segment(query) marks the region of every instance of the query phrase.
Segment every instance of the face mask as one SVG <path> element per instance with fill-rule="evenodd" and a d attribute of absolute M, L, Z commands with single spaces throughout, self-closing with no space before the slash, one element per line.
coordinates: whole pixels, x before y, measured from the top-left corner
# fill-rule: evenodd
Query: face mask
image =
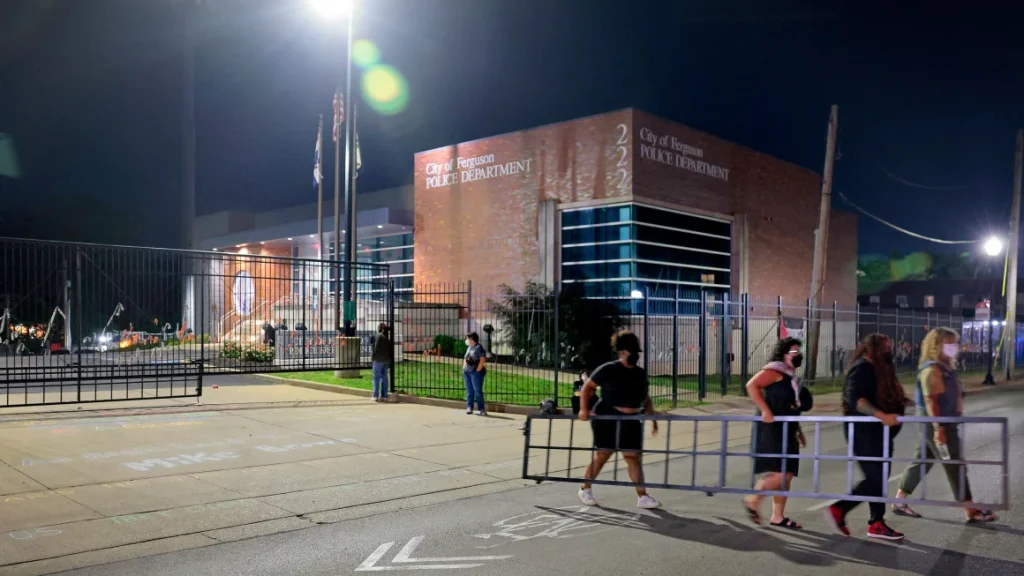
<path fill-rule="evenodd" d="M 893 364 L 894 362 L 894 356 L 892 352 L 888 352 L 883 355 L 883 360 L 888 364 Z"/>
<path fill-rule="evenodd" d="M 797 355 L 792 356 L 791 360 L 793 368 L 799 368 L 802 364 L 803 359 L 803 355 L 799 354 L 795 354 Z"/>
<path fill-rule="evenodd" d="M 959 350 L 958 344 L 944 344 L 942 348 L 943 350 L 943 354 L 951 359 L 955 359 L 957 357 Z"/>
<path fill-rule="evenodd" d="M 636 366 L 638 362 L 640 355 L 638 352 L 631 352 L 627 358 L 627 362 L 632 366 Z"/>
<path fill-rule="evenodd" d="M 473 345 L 471 341 L 468 338 L 467 340 L 466 338 L 465 343 L 467 347 L 471 347 Z"/>

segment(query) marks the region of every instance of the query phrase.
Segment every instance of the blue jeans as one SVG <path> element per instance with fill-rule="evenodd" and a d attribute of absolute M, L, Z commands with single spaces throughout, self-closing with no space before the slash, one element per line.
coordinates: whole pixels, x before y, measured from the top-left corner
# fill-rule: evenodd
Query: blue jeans
<path fill-rule="evenodd" d="M 389 383 L 388 376 L 388 372 L 389 364 L 384 362 L 372 362 L 372 389 L 374 398 L 388 398 Z"/>
<path fill-rule="evenodd" d="M 474 398 L 480 411 L 485 411 L 484 397 L 483 392 L 483 383 L 485 375 L 485 371 L 479 371 L 474 370 L 463 372 L 466 394 L 467 410 L 473 410 Z"/>

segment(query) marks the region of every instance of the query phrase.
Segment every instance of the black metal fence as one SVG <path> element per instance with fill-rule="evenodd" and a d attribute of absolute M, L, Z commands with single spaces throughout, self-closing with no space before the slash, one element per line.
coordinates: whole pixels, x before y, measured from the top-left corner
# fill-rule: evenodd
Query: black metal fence
<path fill-rule="evenodd" d="M 0 239 L 0 363 L 0 406 L 49 404 L 201 396 L 203 374 L 280 372 L 316 370 L 356 370 L 369 367 L 369 341 L 379 323 L 390 323 L 392 290 L 386 265 L 308 260 L 277 255 L 291 250 L 268 247 L 257 254 L 189 251 L 7 239 Z M 357 300 L 339 308 L 334 293 L 336 279 L 348 273 L 355 274 Z M 344 317 L 356 318 L 354 334 L 344 335 L 337 329 Z"/>
<path fill-rule="evenodd" d="M 772 348 L 781 336 L 788 335 L 806 340 L 808 324 L 818 321 L 818 353 L 814 367 L 805 373 L 819 390 L 837 391 L 858 342 L 866 335 L 877 331 L 890 336 L 896 345 L 896 361 L 903 380 L 911 380 L 919 362 L 920 342 L 930 329 L 944 325 L 962 334 L 961 369 L 966 373 L 985 373 L 989 355 L 999 347 L 999 322 L 982 324 L 955 314 L 910 310 L 842 308 L 835 304 L 812 309 L 804 302 L 786 302 L 779 298 L 760 299 L 746 294 L 734 299 L 720 292 L 684 290 L 629 294 L 614 298 L 590 298 L 576 285 L 565 285 L 558 291 L 533 283 L 518 291 L 509 289 L 497 294 L 475 293 L 471 284 L 417 286 L 411 298 L 395 303 L 396 388 L 411 393 L 458 400 L 466 397 L 462 372 L 465 334 L 477 332 L 489 357 L 484 389 L 487 402 L 535 405 L 548 398 L 568 407 L 578 373 L 610 359 L 609 337 L 618 329 L 630 329 L 641 338 L 644 351 L 641 362 L 649 374 L 652 398 L 661 406 L 674 406 L 744 394 L 746 380 L 769 361 Z M 988 345 L 988 333 L 994 333 L 992 345 Z"/>

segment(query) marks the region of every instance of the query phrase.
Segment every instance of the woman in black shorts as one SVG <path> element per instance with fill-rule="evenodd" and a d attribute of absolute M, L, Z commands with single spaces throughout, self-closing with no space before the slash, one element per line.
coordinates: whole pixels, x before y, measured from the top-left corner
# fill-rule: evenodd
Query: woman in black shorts
<path fill-rule="evenodd" d="M 799 423 L 790 423 L 784 435 L 784 423 L 774 421 L 774 416 L 797 416 L 811 408 L 812 400 L 809 392 L 800 386 L 795 372 L 802 364 L 801 341 L 794 338 L 784 338 L 776 344 L 770 362 L 745 385 L 749 395 L 757 407 L 757 413 L 763 420 L 754 424 L 756 437 L 755 454 L 799 454 L 800 448 L 807 444 Z M 756 490 L 788 490 L 792 479 L 799 474 L 799 458 L 755 457 L 754 473 L 762 475 L 755 485 Z M 787 497 L 775 496 L 773 500 L 772 514 L 769 521 L 772 526 L 797 530 L 803 526 L 784 516 Z M 757 524 L 762 523 L 758 509 L 762 496 L 752 495 L 744 499 L 744 507 L 750 519 Z"/>
<path fill-rule="evenodd" d="M 592 410 L 593 415 L 619 415 L 654 414 L 653 404 L 648 394 L 648 383 L 645 370 L 637 366 L 641 350 L 637 336 L 630 332 L 621 332 L 612 338 L 612 345 L 620 360 L 604 364 L 597 369 L 583 387 L 578 418 L 582 421 L 588 421 Z M 643 486 L 642 453 L 644 426 L 641 420 L 607 420 L 599 419 L 591 421 L 595 449 L 594 456 L 585 473 L 585 481 L 578 494 L 582 502 L 590 507 L 596 505 L 589 480 L 596 478 L 603 466 L 615 451 L 620 452 L 627 463 L 630 478 L 635 485 L 638 497 L 637 506 L 641 508 L 657 508 L 661 504 L 649 495 Z M 599 386 L 601 390 L 601 396 L 596 405 L 591 406 L 594 391 Z M 657 421 L 652 421 L 654 435 L 658 430 Z"/>

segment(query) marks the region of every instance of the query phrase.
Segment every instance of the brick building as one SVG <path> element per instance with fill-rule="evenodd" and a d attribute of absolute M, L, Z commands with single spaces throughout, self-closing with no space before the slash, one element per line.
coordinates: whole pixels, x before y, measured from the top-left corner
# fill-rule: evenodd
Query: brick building
<path fill-rule="evenodd" d="M 710 290 L 768 300 L 781 296 L 785 302 L 802 306 L 809 294 L 814 238 L 820 199 L 820 178 L 817 173 L 637 110 L 628 109 L 444 147 L 416 154 L 412 186 L 359 195 L 357 242 L 360 261 L 385 264 L 400 295 L 412 293 L 416 284 L 473 282 L 474 294 L 493 293 L 501 283 L 520 287 L 527 281 L 581 284 L 586 295 L 627 300 L 636 290 L 659 292 Z M 259 214 L 236 211 L 208 215 L 197 219 L 195 247 L 252 256 L 266 254 L 315 259 L 319 251 L 315 202 Z M 856 216 L 835 210 L 831 220 L 824 304 L 836 301 L 842 309 L 852 309 L 856 301 Z M 334 293 L 336 277 L 302 283 L 302 266 L 294 265 L 289 282 L 256 283 L 252 299 L 273 310 L 281 309 L 302 290 Z M 214 300 L 225 308 L 208 312 L 207 319 L 238 315 L 234 285 L 247 286 L 243 272 L 259 278 L 265 271 L 246 271 L 243 265 L 227 265 L 211 277 L 224 278 Z M 333 218 L 325 217 L 325 254 L 334 254 Z M 362 299 L 378 298 L 363 284 L 356 285 Z M 295 311 L 268 314 L 295 317 Z M 290 275 L 277 269 L 274 278 Z"/>
<path fill-rule="evenodd" d="M 666 120 L 629 109 L 453 145 L 415 155 L 415 281 L 425 283 L 473 281 L 474 286 L 489 292 L 502 283 L 521 284 L 526 280 L 583 284 L 587 295 L 626 299 L 634 290 L 709 289 L 737 294 L 749 293 L 803 303 L 809 294 L 814 239 L 820 200 L 820 177 L 814 172 Z M 856 216 L 836 211 L 832 213 L 824 302 L 838 301 L 841 307 L 852 307 L 856 299 Z"/>

